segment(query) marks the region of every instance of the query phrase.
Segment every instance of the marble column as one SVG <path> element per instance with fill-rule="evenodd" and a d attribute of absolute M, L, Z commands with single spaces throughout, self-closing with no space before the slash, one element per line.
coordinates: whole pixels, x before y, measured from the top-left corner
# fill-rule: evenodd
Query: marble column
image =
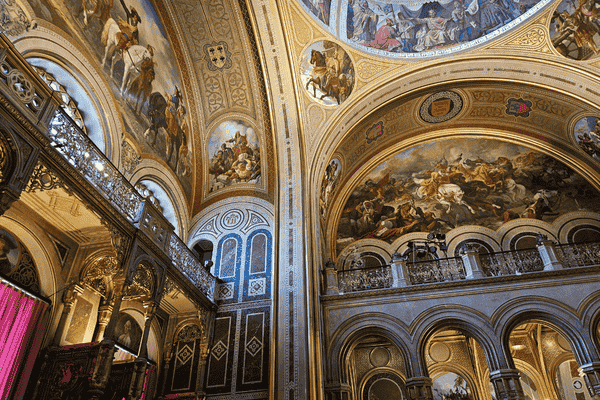
<path fill-rule="evenodd" d="M 584 379 L 591 397 L 594 400 L 600 400 L 600 362 L 590 362 L 592 363 L 585 364 L 580 367 L 580 374 Z"/>
<path fill-rule="evenodd" d="M 515 369 L 504 369 L 491 372 L 490 375 L 490 379 L 495 391 L 497 400 L 525 400 L 526 398 L 521 385 L 519 372 Z"/>
<path fill-rule="evenodd" d="M 113 307 L 110 303 L 105 303 L 100 305 L 98 309 L 98 316 L 97 327 L 94 335 L 93 342 L 100 341 L 104 338 L 104 333 L 112 315 Z"/>
<path fill-rule="evenodd" d="M 406 384 L 406 388 L 408 400 L 433 400 L 432 383 L 431 378 L 427 377 L 415 377 L 407 379 Z"/>

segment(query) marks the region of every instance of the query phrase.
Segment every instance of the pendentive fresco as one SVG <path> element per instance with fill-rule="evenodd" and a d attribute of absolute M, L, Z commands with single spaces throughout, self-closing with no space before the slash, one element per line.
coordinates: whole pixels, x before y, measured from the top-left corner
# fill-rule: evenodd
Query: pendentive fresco
<path fill-rule="evenodd" d="M 600 40 L 600 6 L 595 0 L 563 0 L 554 12 L 550 24 L 550 34 L 553 45 L 558 52 L 567 57 L 578 60 L 588 59 L 597 55 L 599 50 Z"/>
<path fill-rule="evenodd" d="M 600 162 L 600 118 L 596 117 L 586 117 L 579 120 L 574 127 L 574 135 L 577 142 L 584 151 L 591 156 Z"/>
<path fill-rule="evenodd" d="M 301 57 L 300 68 L 302 84 L 312 98 L 324 105 L 338 105 L 351 95 L 354 84 L 355 78 L 354 66 L 349 56 L 340 45 L 331 41 L 319 41 L 310 46 Z"/>
<path fill-rule="evenodd" d="M 208 146 L 210 160 L 209 175 L 209 193 L 229 186 L 242 183 L 255 184 L 261 184 L 261 157 L 258 136 L 252 127 L 241 121 L 232 120 L 221 123 L 212 133 Z"/>
<path fill-rule="evenodd" d="M 112 90 L 122 115 L 126 130 L 135 137 L 143 153 L 150 153 L 162 160 L 177 175 L 188 197 L 191 193 L 192 179 L 190 144 L 190 132 L 186 104 L 173 53 L 162 25 L 151 3 L 146 0 L 93 1 L 69 0 L 61 1 L 37 0 L 30 3 L 38 18 L 44 18 L 70 35 L 93 55 Z"/>
<path fill-rule="evenodd" d="M 478 225 L 495 230 L 508 221 L 519 218 L 530 218 L 551 222 L 561 215 L 571 211 L 600 211 L 597 192 L 584 178 L 562 163 L 551 157 L 511 143 L 484 139 L 461 139 L 457 138 L 422 145 L 403 151 L 379 165 L 353 190 L 345 205 L 338 225 L 337 238 L 338 252 L 358 239 L 379 239 L 390 243 L 402 235 L 414 232 L 446 232 L 459 226 Z"/>

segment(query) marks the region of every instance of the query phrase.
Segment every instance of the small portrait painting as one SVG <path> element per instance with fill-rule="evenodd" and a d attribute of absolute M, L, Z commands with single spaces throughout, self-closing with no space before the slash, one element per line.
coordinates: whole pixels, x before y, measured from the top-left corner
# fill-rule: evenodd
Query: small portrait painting
<path fill-rule="evenodd" d="M 115 330 L 115 339 L 117 343 L 137 354 L 142 336 L 142 331 L 140 327 L 133 317 L 124 313 L 120 313 L 118 321 Z"/>
<path fill-rule="evenodd" d="M 310 46 L 301 57 L 300 70 L 302 83 L 310 96 L 320 103 L 326 105 L 339 105 L 350 96 L 353 88 L 355 77 L 354 67 L 350 57 L 341 46 L 334 42 L 328 41 L 319 41 Z"/>
<path fill-rule="evenodd" d="M 253 128 L 244 122 L 236 120 L 222 122 L 213 132 L 208 145 L 210 159 L 209 170 L 209 192 L 213 192 L 228 186 L 242 183 L 261 184 L 261 154 L 258 135 Z"/>
<path fill-rule="evenodd" d="M 581 119 L 575 124 L 573 133 L 577 142 L 582 150 L 600 162 L 600 118 L 598 117 L 589 116 Z"/>
<path fill-rule="evenodd" d="M 0 272 L 4 275 L 8 274 L 14 269 L 17 264 L 19 257 L 19 247 L 15 238 L 11 234 L 4 230 L 0 230 Z"/>

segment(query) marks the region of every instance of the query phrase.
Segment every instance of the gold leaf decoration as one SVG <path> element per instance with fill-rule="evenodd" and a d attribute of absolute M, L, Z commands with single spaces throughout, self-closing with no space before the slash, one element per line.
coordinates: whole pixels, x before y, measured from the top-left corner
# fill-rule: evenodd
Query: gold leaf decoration
<path fill-rule="evenodd" d="M 533 26 L 531 29 L 516 39 L 509 42 L 506 44 L 513 46 L 536 47 L 540 46 L 546 43 L 546 37 L 545 28 L 538 26 Z"/>
<path fill-rule="evenodd" d="M 356 70 L 358 75 L 361 80 L 365 81 L 369 81 L 373 77 L 385 71 L 390 69 L 390 65 L 384 65 L 370 62 L 365 60 L 365 61 L 358 63 Z"/>

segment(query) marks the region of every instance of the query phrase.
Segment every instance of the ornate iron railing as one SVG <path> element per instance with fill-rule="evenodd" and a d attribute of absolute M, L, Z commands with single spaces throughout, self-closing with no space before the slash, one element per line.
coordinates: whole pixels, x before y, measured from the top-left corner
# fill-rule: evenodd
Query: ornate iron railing
<path fill-rule="evenodd" d="M 568 244 L 556 245 L 555 250 L 557 257 L 565 268 L 600 265 L 600 242 L 592 242 L 590 243 Z"/>
<path fill-rule="evenodd" d="M 483 254 L 479 256 L 481 263 L 482 272 L 487 276 L 516 275 L 523 273 L 541 271 L 544 269 L 544 264 L 538 250 L 535 248 L 530 249 Z"/>
<path fill-rule="evenodd" d="M 143 205 L 143 198 L 110 161 L 71 119 L 62 108 L 57 108 L 48 126 L 48 136 L 53 147 L 66 158 L 73 167 L 99 190 L 105 198 L 111 202 L 115 208 L 128 218 L 130 222 L 135 223 L 139 221 Z"/>
<path fill-rule="evenodd" d="M 212 300 L 214 300 L 214 295 L 216 283 L 216 278 L 205 269 L 199 262 L 188 247 L 185 244 L 177 235 L 173 234 L 172 233 L 169 248 L 169 254 L 174 265 L 198 288 Z"/>
<path fill-rule="evenodd" d="M 379 267 L 348 270 L 338 272 L 338 283 L 340 292 L 346 293 L 351 292 L 387 288 L 393 287 L 393 278 L 391 268 L 389 265 Z"/>
<path fill-rule="evenodd" d="M 465 279 L 466 275 L 465 269 L 461 258 L 443 258 L 411 263 L 407 263 L 408 274 L 411 284 L 414 285 L 429 283 L 454 281 L 458 280 Z"/>

